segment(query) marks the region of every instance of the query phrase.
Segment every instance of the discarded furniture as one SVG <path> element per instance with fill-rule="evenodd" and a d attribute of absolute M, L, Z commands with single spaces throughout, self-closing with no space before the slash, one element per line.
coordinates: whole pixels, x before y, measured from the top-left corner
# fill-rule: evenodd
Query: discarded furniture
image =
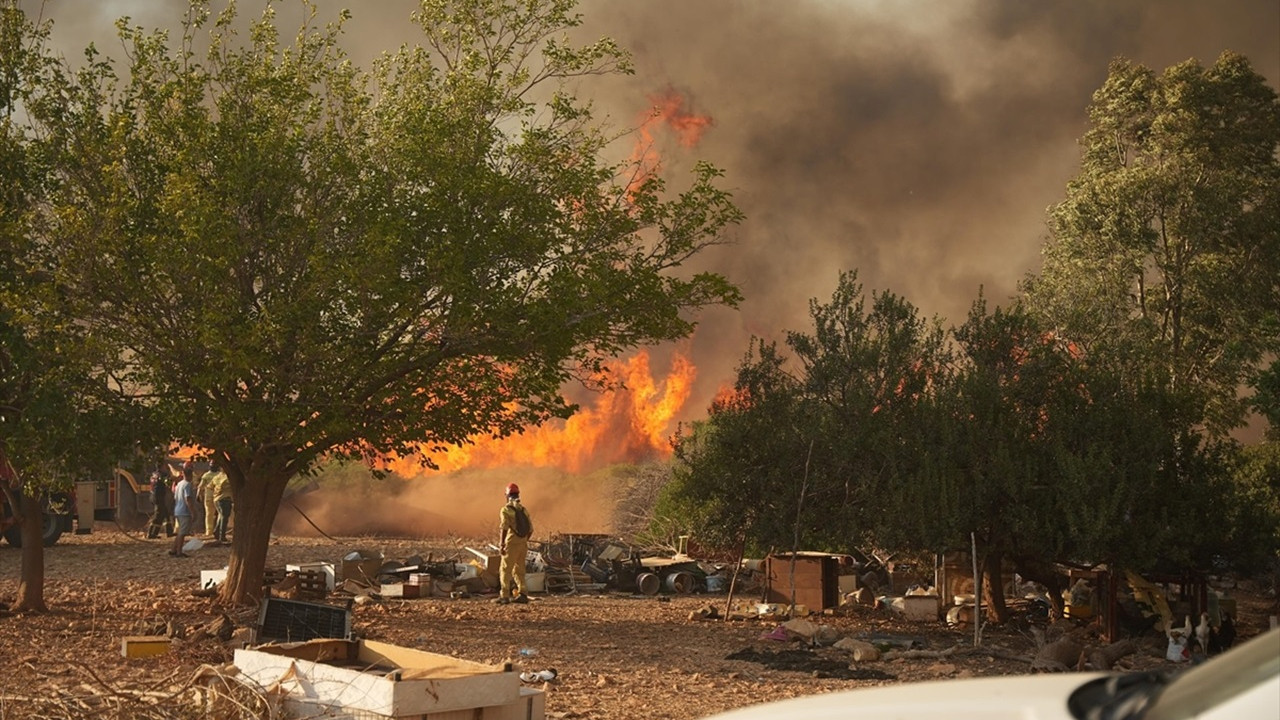
<path fill-rule="evenodd" d="M 765 603 L 792 604 L 792 570 L 794 557 L 794 603 L 816 611 L 839 606 L 840 601 L 839 582 L 839 557 L 828 553 L 808 552 L 773 554 L 766 558 L 764 563 L 766 580 Z"/>

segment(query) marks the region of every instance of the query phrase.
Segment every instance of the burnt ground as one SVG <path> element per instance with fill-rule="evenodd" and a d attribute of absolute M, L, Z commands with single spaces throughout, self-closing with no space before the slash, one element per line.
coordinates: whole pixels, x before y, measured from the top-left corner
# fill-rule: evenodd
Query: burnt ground
<path fill-rule="evenodd" d="M 352 628 L 358 636 L 484 663 L 514 662 L 517 670 L 557 669 L 558 679 L 545 685 L 547 717 L 616 720 L 635 718 L 697 719 L 727 709 L 796 696 L 879 685 L 947 678 L 1026 674 L 1036 646 L 1030 633 L 1014 625 L 986 629 L 981 652 L 972 652 L 973 629 L 907 622 L 887 611 L 864 608 L 809 618 L 846 636 L 906 639 L 926 651 L 913 657 L 852 664 L 848 653 L 831 648 L 809 649 L 804 642 L 764 639 L 778 624 L 778 620 L 701 620 L 695 611 L 710 603 L 723 611 L 725 595 L 637 596 L 618 593 L 536 595 L 530 605 L 495 605 L 486 597 L 386 600 L 352 607 Z M 186 559 L 167 557 L 165 540 L 148 540 L 101 522 L 91 535 L 66 536 L 46 553 L 48 615 L 0 615 L 0 720 L 38 716 L 36 699 L 120 695 L 126 690 L 157 695 L 183 686 L 203 664 L 223 668 L 232 661 L 233 645 L 213 637 L 177 642 L 167 655 L 129 660 L 121 656 L 122 637 L 173 631 L 187 635 L 225 614 L 241 628 L 257 621 L 257 608 L 229 609 L 191 593 L 199 587 L 200 571 L 224 567 L 230 549 L 208 546 Z M 319 561 L 335 562 L 355 548 L 379 549 L 387 559 L 420 557 L 470 559 L 464 541 L 369 538 L 324 539 L 277 537 L 269 549 L 268 566 Z M 1240 587 L 1233 593 L 1239 604 L 1239 636 L 1245 639 L 1265 630 L 1272 602 Z M 19 550 L 4 545 L 0 549 L 0 602 L 12 602 L 17 586 Z M 1168 668 L 1159 637 L 1122 661 L 1118 669 Z M 522 658 L 521 648 L 536 648 L 534 657 Z"/>

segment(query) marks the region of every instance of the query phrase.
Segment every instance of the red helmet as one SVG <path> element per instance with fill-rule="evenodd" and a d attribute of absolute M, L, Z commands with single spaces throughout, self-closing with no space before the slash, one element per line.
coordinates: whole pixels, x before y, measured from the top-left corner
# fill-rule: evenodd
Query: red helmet
<path fill-rule="evenodd" d="M 511 483 L 506 486 L 506 496 L 518 496 L 520 493 L 520 489 L 516 483 Z"/>

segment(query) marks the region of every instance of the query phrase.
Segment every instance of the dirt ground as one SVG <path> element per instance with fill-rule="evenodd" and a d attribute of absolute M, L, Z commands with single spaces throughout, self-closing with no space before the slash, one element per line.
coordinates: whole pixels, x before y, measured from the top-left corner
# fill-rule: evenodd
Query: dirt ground
<path fill-rule="evenodd" d="M 845 636 L 871 638 L 937 652 L 932 656 L 852 663 L 848 653 L 830 648 L 808 649 L 804 642 L 763 638 L 780 623 L 758 619 L 728 621 L 692 619 L 690 614 L 709 603 L 723 610 L 725 595 L 645 596 L 598 594 L 536 595 L 529 605 L 496 606 L 486 597 L 391 600 L 353 606 L 352 626 L 358 636 L 484 663 L 514 662 L 516 671 L 557 669 L 557 680 L 545 684 L 547 717 L 616 720 L 639 718 L 693 719 L 751 704 L 816 693 L 924 680 L 1027 673 L 1035 645 L 1031 634 L 1013 625 L 985 630 L 982 651 L 972 651 L 973 629 L 907 622 L 887 611 L 867 608 L 809 618 Z M 199 586 L 200 571 L 224 567 L 230 550 L 225 547 L 205 547 L 186 559 L 166 557 L 167 542 L 121 532 L 115 525 L 99 523 L 92 535 L 66 535 L 46 553 L 48 614 L 15 616 L 0 611 L 0 720 L 45 716 L 31 709 L 50 699 L 121 694 L 125 688 L 158 695 L 181 688 L 204 665 L 225 668 L 233 656 L 232 644 L 212 638 L 176 643 L 168 655 L 128 660 L 121 655 L 122 637 L 175 630 L 186 635 L 226 613 L 241 628 L 257 621 L 257 609 L 225 611 L 214 600 L 191 595 Z M 322 539 L 278 537 L 269 548 L 268 567 L 317 561 L 335 562 L 355 548 L 379 550 L 390 559 L 420 556 L 469 558 L 464 541 L 369 538 Z M 1271 600 L 1248 593 L 1247 586 L 1233 591 L 1239 605 L 1238 633 L 1243 640 L 1265 630 Z M 0 602 L 11 603 L 17 588 L 19 550 L 0 546 Z M 1167 667 L 1158 637 L 1121 662 L 1119 669 Z M 521 648 L 537 649 L 533 658 L 522 658 Z"/>

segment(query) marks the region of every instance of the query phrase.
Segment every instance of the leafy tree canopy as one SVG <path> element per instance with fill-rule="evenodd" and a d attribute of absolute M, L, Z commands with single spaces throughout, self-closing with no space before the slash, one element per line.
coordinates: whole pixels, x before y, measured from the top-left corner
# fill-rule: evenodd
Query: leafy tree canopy
<path fill-rule="evenodd" d="M 1189 423 L 1203 423 L 1216 434 L 1240 425 L 1248 402 L 1236 394 L 1280 347 L 1280 233 L 1280 99 L 1243 56 L 1226 52 L 1208 69 L 1192 59 L 1159 73 L 1122 59 L 1113 62 L 1106 82 L 1094 95 L 1079 174 L 1068 186 L 1066 199 L 1050 211 L 1051 237 L 1044 250 L 1044 269 L 1025 286 L 1029 305 L 1092 356 L 1106 355 L 1163 369 L 1171 386 L 1198 397 Z"/>
<path fill-rule="evenodd" d="M 32 107 L 39 129 L 58 141 L 59 193 L 44 206 L 43 257 L 75 317 L 114 345 L 120 383 L 152 398 L 177 440 L 208 448 L 226 465 L 236 497 L 236 532 L 224 598 L 246 600 L 264 561 L 270 522 L 287 481 L 325 457 L 374 457 L 460 443 L 476 433 L 503 435 L 574 410 L 559 395 L 562 382 L 601 371 L 603 359 L 639 345 L 686 336 L 693 327 L 687 310 L 738 301 L 737 288 L 718 275 L 683 272 L 681 266 L 741 218 L 726 192 L 715 187 L 719 171 L 700 163 L 686 190 L 672 196 L 658 177 L 628 188 L 633 172 L 603 160 L 609 136 L 564 82 L 585 75 L 629 71 L 626 55 L 609 40 L 574 47 L 564 34 L 580 23 L 570 0 L 424 2 L 415 17 L 423 43 L 382 56 L 367 72 L 353 65 L 340 48 L 342 18 L 318 27 L 314 13 L 291 41 L 281 42 L 271 3 L 243 38 L 236 33 L 235 5 L 214 17 L 203 0 L 192 0 L 180 44 L 121 20 L 118 27 L 130 55 L 125 79 L 94 54 L 68 84 L 74 91 Z"/>

